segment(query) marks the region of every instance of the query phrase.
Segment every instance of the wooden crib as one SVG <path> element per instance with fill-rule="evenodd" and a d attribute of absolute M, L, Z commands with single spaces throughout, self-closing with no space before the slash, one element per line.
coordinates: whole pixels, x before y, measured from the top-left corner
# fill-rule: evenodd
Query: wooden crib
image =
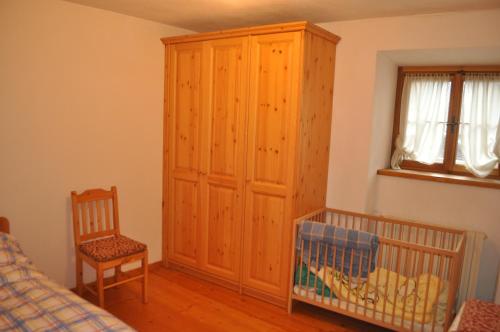
<path fill-rule="evenodd" d="M 292 313 L 293 301 L 300 301 L 359 319 L 394 330 L 403 331 L 447 331 L 453 317 L 465 246 L 465 232 L 461 230 L 364 214 L 325 208 L 296 219 L 294 228 L 291 282 L 288 310 Z M 338 227 L 365 232 L 377 235 L 378 245 L 375 249 L 357 253 L 359 261 L 357 276 L 352 273 L 356 259 L 350 259 L 350 267 L 344 266 L 346 250 L 327 243 L 315 246 L 316 260 L 311 262 L 311 242 L 298 239 L 298 234 L 301 224 L 307 221 L 330 224 Z M 363 261 L 369 269 L 362 277 L 359 269 Z M 325 251 L 322 259 L 319 251 Z M 327 257 L 334 263 L 329 265 Z M 371 234 L 364 235 L 374 238 Z M 335 263 L 341 261 L 340 265 Z"/>

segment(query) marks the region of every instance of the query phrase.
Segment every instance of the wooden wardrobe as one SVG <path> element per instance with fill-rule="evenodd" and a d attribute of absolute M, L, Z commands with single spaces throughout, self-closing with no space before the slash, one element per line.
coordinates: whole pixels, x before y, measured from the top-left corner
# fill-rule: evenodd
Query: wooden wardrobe
<path fill-rule="evenodd" d="M 290 276 L 290 265 L 293 219 L 325 206 L 331 127 L 335 48 L 340 38 L 305 21 L 167 38 L 162 39 L 166 47 L 165 74 L 163 238 L 163 263 L 225 285 L 251 295 L 282 305 L 286 305 Z"/>

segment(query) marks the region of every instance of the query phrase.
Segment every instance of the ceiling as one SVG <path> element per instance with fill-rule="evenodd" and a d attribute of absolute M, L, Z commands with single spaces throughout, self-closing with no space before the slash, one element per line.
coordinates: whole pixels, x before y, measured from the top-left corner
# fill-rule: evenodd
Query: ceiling
<path fill-rule="evenodd" d="M 65 0 L 72 2 L 155 21 L 199 32 L 218 30 L 238 27 L 303 20 L 307 20 L 313 23 L 381 17 L 436 13 L 441 12 L 476 10 L 500 8 L 500 0 Z"/>

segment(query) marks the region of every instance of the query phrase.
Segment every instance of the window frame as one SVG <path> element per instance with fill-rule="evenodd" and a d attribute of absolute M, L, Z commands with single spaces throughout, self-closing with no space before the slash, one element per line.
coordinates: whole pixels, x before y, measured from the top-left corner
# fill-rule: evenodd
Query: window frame
<path fill-rule="evenodd" d="M 401 162 L 400 169 L 429 172 L 466 176 L 477 178 L 474 174 L 468 171 L 464 166 L 456 164 L 456 155 L 460 126 L 458 123 L 460 120 L 462 92 L 463 92 L 463 74 L 472 72 L 481 73 L 500 73 L 500 65 L 484 65 L 482 66 L 398 66 L 398 72 L 395 102 L 391 152 L 391 157 L 395 150 L 395 142 L 399 134 L 400 126 L 401 100 L 405 74 L 415 73 L 447 73 L 451 75 L 451 87 L 445 143 L 445 149 L 443 159 L 443 163 L 428 165 L 416 161 L 404 160 Z M 500 179 L 500 165 L 499 165 L 485 178 Z"/>

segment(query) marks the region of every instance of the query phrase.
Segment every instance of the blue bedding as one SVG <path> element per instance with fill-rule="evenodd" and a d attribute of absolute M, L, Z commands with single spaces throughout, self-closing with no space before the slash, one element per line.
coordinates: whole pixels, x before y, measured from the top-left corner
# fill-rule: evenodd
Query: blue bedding
<path fill-rule="evenodd" d="M 371 233 L 339 227 L 327 224 L 309 221 L 305 221 L 300 224 L 296 249 L 301 251 L 302 240 L 304 245 L 302 256 L 303 263 L 308 263 L 310 260 L 312 266 L 323 266 L 325 263 L 325 252 L 326 254 L 326 265 L 333 267 L 347 275 L 351 274 L 352 277 L 358 277 L 365 278 L 374 270 L 375 266 L 379 240 L 377 235 Z"/>

